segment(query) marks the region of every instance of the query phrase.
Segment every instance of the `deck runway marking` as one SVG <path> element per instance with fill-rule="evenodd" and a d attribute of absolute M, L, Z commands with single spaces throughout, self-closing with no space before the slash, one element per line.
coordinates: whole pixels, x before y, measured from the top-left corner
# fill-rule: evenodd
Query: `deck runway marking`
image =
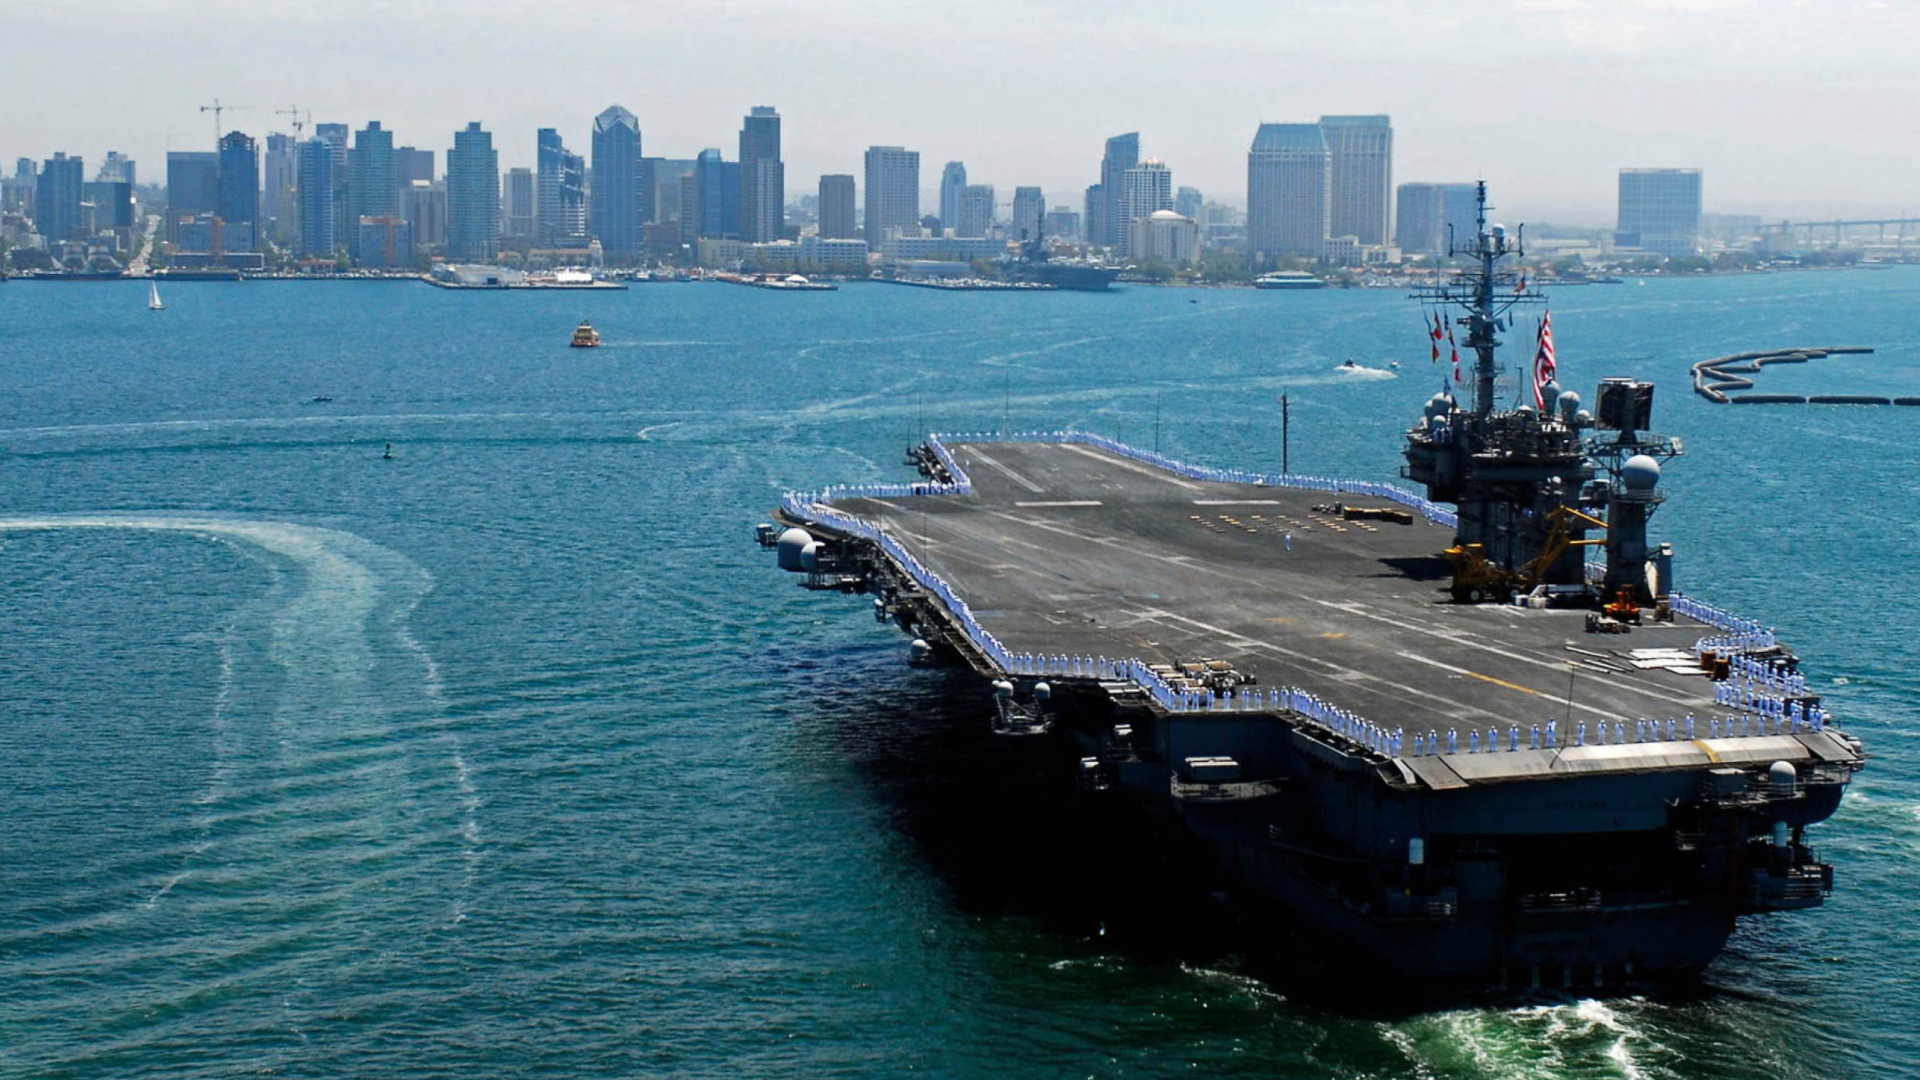
<path fill-rule="evenodd" d="M 1100 500 L 1063 500 L 1061 501 L 1017 501 L 1012 504 L 1017 508 L 1062 508 L 1085 507 L 1099 507 L 1105 505 Z"/>
<path fill-rule="evenodd" d="M 1137 464 L 1128 460 L 1099 453 L 1081 446 L 1062 443 L 1059 448 L 1078 453 L 1107 465 L 1126 469 L 1165 483 L 1169 483 L 1194 491 L 1204 490 L 1202 485 L 1183 480 L 1169 475 L 1163 471 Z"/>
<path fill-rule="evenodd" d="M 1278 500 L 1262 499 L 1193 499 L 1192 504 L 1198 506 L 1275 506 L 1282 505 Z"/>
<path fill-rule="evenodd" d="M 1461 675 L 1469 676 L 1505 686 L 1541 697 L 1551 697 L 1546 694 L 1476 673 L 1468 669 L 1462 668 L 1408 651 L 1402 651 L 1396 654 L 1402 658 L 1438 668 Z M 1575 701 L 1573 708 L 1610 720 L 1623 721 L 1629 718 L 1624 715 L 1612 712 Z M 1512 722 L 1513 717 L 1501 717 L 1504 721 Z"/>
<path fill-rule="evenodd" d="M 1527 656 L 1478 641 L 1452 631 L 1434 629 L 1388 617 L 1369 610 L 1361 605 L 1313 598 L 1315 603 L 1446 641 L 1451 644 L 1482 650 L 1512 660 L 1563 672 L 1565 668 L 1558 662 Z M 1698 702 L 1672 696 L 1654 688 L 1636 685 L 1625 680 L 1618 680 L 1612 684 L 1615 688 L 1689 708 L 1696 707 Z"/>
<path fill-rule="evenodd" d="M 970 450 L 972 456 L 1026 489 L 1037 494 L 1044 494 L 1047 490 L 1003 463 L 976 448 Z"/>

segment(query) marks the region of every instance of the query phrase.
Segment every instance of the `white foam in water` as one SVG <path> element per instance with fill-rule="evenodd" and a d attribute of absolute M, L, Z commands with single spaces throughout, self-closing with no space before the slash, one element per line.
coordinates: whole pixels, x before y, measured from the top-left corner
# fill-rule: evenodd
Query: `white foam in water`
<path fill-rule="evenodd" d="M 387 620 L 401 649 L 420 664 L 426 705 L 435 717 L 444 714 L 444 693 L 438 664 L 407 628 L 407 618 L 432 585 L 431 577 L 402 557 L 348 532 L 290 523 L 206 515 L 109 513 L 0 517 L 0 532 L 100 529 L 191 533 L 247 545 L 292 561 L 305 572 L 305 588 L 282 603 L 267 618 L 269 654 L 290 679 L 321 684 L 271 709 L 283 750 L 318 723 L 383 727 L 387 714 L 373 703 L 367 686 L 372 650 L 369 622 L 385 596 L 411 586 L 411 593 L 394 602 Z M 239 632 L 238 615 L 220 649 L 219 681 L 210 718 L 215 759 L 204 789 L 195 796 L 195 823 L 202 835 L 191 851 L 202 855 L 211 847 L 215 805 L 225 796 L 238 749 L 231 721 L 236 678 L 233 633 Z M 461 894 L 467 893 L 476 878 L 481 854 L 478 795 L 457 734 L 443 730 L 462 817 L 458 831 L 464 843 Z M 171 874 L 141 905 L 150 909 L 193 871 Z M 383 778 L 404 785 L 405 768 L 396 766 Z M 453 919 L 460 921 L 462 900 L 456 898 Z"/>

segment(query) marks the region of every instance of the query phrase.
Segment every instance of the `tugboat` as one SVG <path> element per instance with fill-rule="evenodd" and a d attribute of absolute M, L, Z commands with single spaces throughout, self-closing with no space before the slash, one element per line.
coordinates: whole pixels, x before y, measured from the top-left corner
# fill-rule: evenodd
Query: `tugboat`
<path fill-rule="evenodd" d="M 569 345 L 574 348 L 593 348 L 601 346 L 601 338 L 590 322 L 583 320 L 575 330 Z"/>

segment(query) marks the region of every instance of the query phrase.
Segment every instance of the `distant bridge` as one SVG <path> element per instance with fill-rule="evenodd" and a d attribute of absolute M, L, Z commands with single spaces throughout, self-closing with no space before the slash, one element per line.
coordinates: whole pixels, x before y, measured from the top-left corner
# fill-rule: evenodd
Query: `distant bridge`
<path fill-rule="evenodd" d="M 1885 219 L 1863 219 L 1810 222 L 1781 221 L 1777 223 L 1763 223 L 1757 228 L 1763 239 L 1773 242 L 1774 236 L 1791 244 L 1798 237 L 1803 237 L 1807 243 L 1814 243 L 1819 235 L 1831 230 L 1831 239 L 1836 245 L 1843 242 L 1849 230 L 1869 227 L 1877 229 L 1878 242 L 1886 243 L 1888 226 L 1896 227 L 1894 242 L 1903 245 L 1911 229 L 1920 240 L 1920 218 L 1889 218 Z"/>

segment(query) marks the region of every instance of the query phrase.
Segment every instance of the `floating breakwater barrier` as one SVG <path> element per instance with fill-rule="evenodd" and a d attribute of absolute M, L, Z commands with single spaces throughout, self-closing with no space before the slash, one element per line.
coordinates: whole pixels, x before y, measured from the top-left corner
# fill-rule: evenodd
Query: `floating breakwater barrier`
<path fill-rule="evenodd" d="M 1721 404 L 1920 404 L 1920 398 L 1890 398 L 1873 395 L 1834 395 L 1750 394 L 1730 395 L 1727 391 L 1745 391 L 1753 389 L 1754 381 L 1741 373 L 1759 373 L 1764 367 L 1778 364 L 1801 363 L 1834 355 L 1870 354 L 1875 350 L 1867 347 L 1822 347 L 1736 353 L 1697 362 L 1692 367 L 1694 390 L 1708 400 Z"/>

